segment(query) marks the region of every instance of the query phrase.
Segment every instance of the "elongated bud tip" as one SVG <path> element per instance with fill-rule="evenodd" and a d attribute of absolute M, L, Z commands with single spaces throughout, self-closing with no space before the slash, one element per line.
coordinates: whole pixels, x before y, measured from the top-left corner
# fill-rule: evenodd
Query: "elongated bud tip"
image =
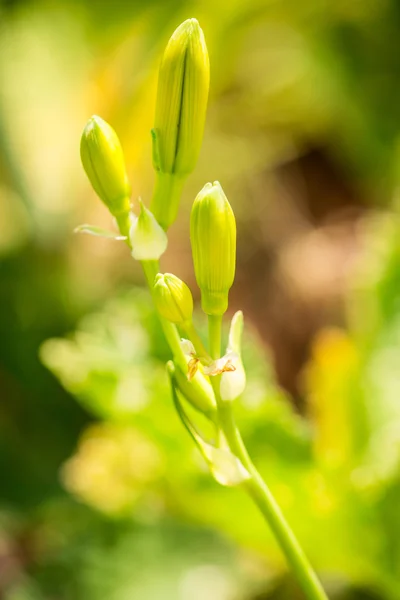
<path fill-rule="evenodd" d="M 129 211 L 130 207 L 129 199 L 130 193 L 130 186 L 126 171 L 124 157 L 120 142 L 113 128 L 106 122 L 98 116 L 92 116 L 86 124 L 81 138 L 80 151 L 82 164 L 93 188 L 97 194 L 115 217 Z"/>
<path fill-rule="evenodd" d="M 166 234 L 153 215 L 145 206 L 140 199 L 140 212 L 138 217 L 133 216 L 133 221 L 130 229 L 129 236 L 130 243 L 132 250 L 132 256 L 137 260 L 158 260 L 165 251 L 167 247 L 168 240 Z"/>
<path fill-rule="evenodd" d="M 179 324 L 183 323 L 192 319 L 193 309 L 193 299 L 189 288 L 184 282 L 174 275 L 169 273 L 156 275 L 153 291 L 155 303 L 158 310 L 161 315 L 172 323 Z"/>
<path fill-rule="evenodd" d="M 205 313 L 209 315 L 222 315 L 228 308 L 228 294 L 234 280 L 236 256 L 236 223 L 232 209 L 218 181 L 212 183 L 207 183 L 195 199 L 191 214 L 190 233 L 194 267 L 197 282 L 201 291 L 202 307 Z"/>

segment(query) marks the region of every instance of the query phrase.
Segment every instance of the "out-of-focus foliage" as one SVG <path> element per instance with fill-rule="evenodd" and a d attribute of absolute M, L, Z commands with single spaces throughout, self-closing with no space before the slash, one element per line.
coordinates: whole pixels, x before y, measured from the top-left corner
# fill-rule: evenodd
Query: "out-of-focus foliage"
<path fill-rule="evenodd" d="M 394 555 L 400 551 L 396 536 L 392 536 L 393 521 L 384 517 L 396 506 L 396 490 L 399 485 L 397 456 L 400 426 L 394 419 L 393 398 L 384 391 L 389 378 L 377 377 L 372 401 L 368 381 L 377 350 L 366 348 L 364 341 L 338 328 L 319 333 L 304 379 L 313 418 L 314 436 L 304 421 L 294 413 L 268 373 L 266 358 L 254 342 L 248 341 L 244 358 L 249 374 L 249 385 L 237 409 L 237 414 L 252 453 L 306 549 L 321 572 L 341 574 L 350 580 L 386 590 L 389 598 L 396 598 L 399 573 Z M 48 340 L 42 347 L 41 358 L 81 402 L 106 422 L 91 428 L 82 437 L 77 453 L 63 467 L 63 480 L 67 489 L 91 506 L 110 514 L 124 514 L 156 505 L 163 515 L 179 513 L 208 527 L 213 526 L 245 545 L 267 554 L 275 568 L 282 567 L 279 552 L 255 510 L 246 506 L 247 499 L 236 491 L 217 493 L 197 455 L 184 435 L 172 405 L 162 368 L 162 357 L 158 351 L 162 341 L 145 295 L 138 290 L 110 303 L 102 312 L 86 317 L 72 338 Z M 376 265 L 374 289 L 368 288 L 368 279 L 364 279 L 366 299 L 380 297 L 380 289 L 391 283 Z M 398 294 L 395 281 L 389 296 Z M 389 371 L 389 377 L 396 377 L 396 371 Z"/>
<path fill-rule="evenodd" d="M 79 161 L 79 140 L 85 120 L 95 112 L 111 122 L 122 141 L 135 198 L 149 199 L 152 187 L 150 129 L 153 124 L 157 66 L 169 34 L 184 18 L 196 16 L 204 29 L 211 58 L 211 94 L 200 164 L 188 181 L 163 267 L 188 281 L 196 295 L 188 239 L 188 217 L 191 202 L 206 181 L 220 180 L 238 218 L 238 276 L 231 295 L 231 309 L 244 308 L 246 320 L 272 348 L 279 380 L 292 392 L 305 417 L 298 416 L 277 384 L 265 348 L 248 326 L 244 359 L 250 375 L 245 398 L 237 404 L 237 416 L 251 452 L 335 600 L 398 600 L 400 575 L 399 458 L 400 253 L 396 199 L 398 180 L 398 124 L 400 7 L 396 0 L 342 1 L 214 1 L 140 0 L 111 2 L 3 0 L 0 6 L 0 594 L 8 600 L 169 598 L 174 599 L 297 598 L 297 592 L 285 575 L 274 592 L 271 581 L 284 570 L 281 554 L 259 515 L 242 493 L 215 485 L 173 410 L 163 365 L 169 356 L 146 294 L 138 286 L 142 279 L 123 244 L 70 234 L 80 222 L 93 222 L 110 230 L 106 212 L 89 188 Z M 40 363 L 39 354 L 56 378 Z"/>

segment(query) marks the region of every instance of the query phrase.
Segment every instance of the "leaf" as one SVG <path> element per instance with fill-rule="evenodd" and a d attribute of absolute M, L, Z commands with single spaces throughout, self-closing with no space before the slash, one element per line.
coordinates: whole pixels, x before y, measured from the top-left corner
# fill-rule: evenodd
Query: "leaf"
<path fill-rule="evenodd" d="M 88 224 L 82 224 L 74 229 L 74 233 L 83 233 L 95 236 L 100 237 L 117 240 L 120 241 L 124 241 L 128 238 L 119 234 L 119 233 L 107 230 L 100 227 Z"/>
<path fill-rule="evenodd" d="M 211 473 L 216 481 L 223 486 L 232 487 L 239 485 L 250 478 L 250 475 L 241 462 L 229 449 L 216 447 L 204 439 L 185 411 L 179 399 L 178 391 L 175 384 L 174 377 L 175 367 L 170 360 L 167 367 L 171 383 L 172 394 L 175 407 L 183 424 L 195 442 L 208 465 Z"/>

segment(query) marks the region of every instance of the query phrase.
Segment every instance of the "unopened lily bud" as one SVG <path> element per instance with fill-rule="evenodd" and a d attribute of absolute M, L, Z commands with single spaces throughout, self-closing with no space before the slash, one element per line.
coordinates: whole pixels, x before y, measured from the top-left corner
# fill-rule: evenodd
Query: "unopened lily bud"
<path fill-rule="evenodd" d="M 179 26 L 169 40 L 160 66 L 154 130 L 157 147 L 154 154 L 155 169 L 167 173 L 189 174 L 194 168 L 201 148 L 209 88 L 209 59 L 203 33 L 196 19 L 188 19 Z"/>
<path fill-rule="evenodd" d="M 157 309 L 162 316 L 171 322 L 177 324 L 181 324 L 192 319 L 193 309 L 193 300 L 191 292 L 187 285 L 181 280 L 173 274 L 166 273 L 156 275 L 153 291 L 154 298 Z"/>
<path fill-rule="evenodd" d="M 201 291 L 201 301 L 204 312 L 209 315 L 223 315 L 228 308 L 228 294 L 234 280 L 236 256 L 236 224 L 234 215 L 231 207 L 219 183 L 219 182 L 207 183 L 195 199 L 191 212 L 190 233 L 194 266 L 197 283 Z"/>
<path fill-rule="evenodd" d="M 138 217 L 133 216 L 133 222 L 130 229 L 129 236 L 130 243 L 132 250 L 132 256 L 137 260 L 158 260 L 165 251 L 167 247 L 168 240 L 166 234 L 156 220 L 152 213 L 146 208 L 140 199 L 140 213 Z"/>
<path fill-rule="evenodd" d="M 203 33 L 196 19 L 188 19 L 179 26 L 169 40 L 160 65 L 154 127 L 152 131 L 153 143 L 153 164 L 157 173 L 156 186 L 151 208 L 160 224 L 166 229 L 175 220 L 184 178 L 194 170 L 202 143 L 209 88 L 209 59 Z"/>
<path fill-rule="evenodd" d="M 131 190 L 126 171 L 124 157 L 120 142 L 113 128 L 106 122 L 98 116 L 92 116 L 87 123 L 82 134 L 80 149 L 82 164 L 94 190 L 115 217 L 129 212 L 130 208 L 129 198 Z"/>

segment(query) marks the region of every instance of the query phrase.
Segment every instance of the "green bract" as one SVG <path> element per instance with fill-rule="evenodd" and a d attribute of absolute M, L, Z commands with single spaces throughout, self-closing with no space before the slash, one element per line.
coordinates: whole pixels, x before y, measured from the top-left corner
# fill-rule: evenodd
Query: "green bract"
<path fill-rule="evenodd" d="M 155 279 L 153 291 L 155 303 L 158 310 L 161 315 L 172 323 L 179 324 L 191 320 L 193 312 L 193 299 L 189 288 L 185 283 L 173 274 L 165 273 L 167 274 L 158 274 Z"/>
<path fill-rule="evenodd" d="M 167 247 L 168 241 L 166 234 L 156 220 L 153 215 L 145 206 L 140 199 L 140 213 L 138 217 L 133 216 L 133 221 L 129 233 L 129 237 L 133 258 L 144 261 L 153 260 L 158 260 L 165 251 Z"/>
<path fill-rule="evenodd" d="M 219 183 L 219 182 L 207 183 L 195 199 L 191 212 L 190 233 L 195 274 L 201 292 L 202 308 L 207 315 L 223 315 L 228 308 L 228 294 L 234 280 L 236 256 L 236 224 L 234 215 L 231 207 Z"/>
<path fill-rule="evenodd" d="M 197 161 L 202 142 L 209 89 L 209 59 L 203 33 L 196 19 L 188 19 L 179 26 L 169 40 L 160 66 L 154 127 L 152 131 L 153 143 L 153 164 L 157 174 L 156 187 L 153 199 L 152 209 L 157 219 L 164 228 L 168 228 L 175 219 L 184 178 L 193 171 Z"/>
<path fill-rule="evenodd" d="M 117 217 L 130 211 L 129 197 L 131 192 L 126 170 L 123 152 L 118 138 L 113 128 L 106 122 L 98 116 L 92 116 L 87 123 L 82 134 L 80 149 L 82 164 L 93 188 L 112 214 Z"/>

